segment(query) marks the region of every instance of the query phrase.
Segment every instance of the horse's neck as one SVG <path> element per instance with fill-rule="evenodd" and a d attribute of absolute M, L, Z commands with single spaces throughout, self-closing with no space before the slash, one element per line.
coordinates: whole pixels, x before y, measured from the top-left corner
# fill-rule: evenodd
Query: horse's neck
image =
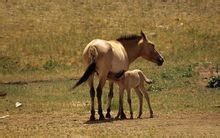
<path fill-rule="evenodd" d="M 121 42 L 125 49 L 127 53 L 129 61 L 129 65 L 130 64 L 139 57 L 140 57 L 140 53 L 141 47 L 137 45 L 137 41 L 128 41 L 126 42 Z"/>

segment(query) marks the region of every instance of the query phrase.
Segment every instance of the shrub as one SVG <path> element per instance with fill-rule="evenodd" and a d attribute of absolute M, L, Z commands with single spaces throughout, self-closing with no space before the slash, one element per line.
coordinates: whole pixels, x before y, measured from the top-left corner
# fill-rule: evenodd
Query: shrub
<path fill-rule="evenodd" d="M 208 82 L 208 86 L 206 87 L 213 88 L 220 87 L 220 76 L 213 76 L 215 77 L 211 77 Z"/>
<path fill-rule="evenodd" d="M 58 65 L 57 61 L 56 61 L 52 59 L 51 59 L 47 61 L 43 66 L 44 69 L 48 70 L 52 70 Z"/>
<path fill-rule="evenodd" d="M 15 58 L 5 57 L 0 57 L 0 72 L 3 73 L 7 73 L 18 72 L 20 68 L 20 64 L 19 59 Z"/>

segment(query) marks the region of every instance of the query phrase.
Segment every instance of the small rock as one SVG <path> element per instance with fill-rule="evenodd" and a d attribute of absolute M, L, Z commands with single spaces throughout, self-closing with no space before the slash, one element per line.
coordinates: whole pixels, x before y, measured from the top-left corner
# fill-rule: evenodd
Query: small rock
<path fill-rule="evenodd" d="M 21 107 L 22 105 L 22 103 L 18 102 L 16 102 L 15 105 L 16 109 L 17 107 Z"/>
<path fill-rule="evenodd" d="M 6 116 L 1 116 L 0 119 L 3 119 L 9 117 L 9 115 L 4 115 Z"/>

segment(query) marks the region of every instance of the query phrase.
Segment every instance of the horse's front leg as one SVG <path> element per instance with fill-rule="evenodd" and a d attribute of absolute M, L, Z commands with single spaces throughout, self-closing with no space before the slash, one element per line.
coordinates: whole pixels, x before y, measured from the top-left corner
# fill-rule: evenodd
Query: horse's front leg
<path fill-rule="evenodd" d="M 124 88 L 121 88 L 120 86 L 119 90 L 120 88 L 119 93 L 119 107 L 117 116 L 114 118 L 118 119 L 118 118 L 122 119 L 126 119 L 126 116 L 123 110 L 123 100 L 124 92 Z"/>
<path fill-rule="evenodd" d="M 123 103 L 124 91 L 121 93 L 120 92 L 121 96 L 120 94 L 121 99 L 120 97 L 120 102 L 119 102 L 121 105 L 121 109 L 120 113 L 121 119 L 126 119 L 126 116 L 123 109 Z"/>
<path fill-rule="evenodd" d="M 108 100 L 107 111 L 106 118 L 111 118 L 111 113 L 110 115 L 111 109 L 111 103 L 113 96 L 113 82 L 111 81 L 109 81 L 109 88 L 110 90 L 108 94 Z"/>

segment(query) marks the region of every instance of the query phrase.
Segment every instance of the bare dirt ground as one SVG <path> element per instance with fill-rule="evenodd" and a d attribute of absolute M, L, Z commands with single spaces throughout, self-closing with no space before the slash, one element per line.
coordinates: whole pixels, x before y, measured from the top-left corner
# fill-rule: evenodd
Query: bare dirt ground
<path fill-rule="evenodd" d="M 37 136 L 35 137 L 41 136 L 45 137 L 50 136 L 81 136 L 85 137 L 90 136 L 150 136 L 160 137 L 169 136 L 183 136 L 190 137 L 188 136 L 205 137 L 220 137 L 220 113 L 210 113 L 192 114 L 188 113 L 174 114 L 160 114 L 151 119 L 146 117 L 148 115 L 144 114 L 142 119 L 124 120 L 119 120 L 111 119 L 104 121 L 96 121 L 92 122 L 88 121 L 88 114 L 82 114 L 62 113 L 58 113 L 53 113 L 21 114 L 11 115 L 8 117 L 0 119 L 0 136 Z"/>

